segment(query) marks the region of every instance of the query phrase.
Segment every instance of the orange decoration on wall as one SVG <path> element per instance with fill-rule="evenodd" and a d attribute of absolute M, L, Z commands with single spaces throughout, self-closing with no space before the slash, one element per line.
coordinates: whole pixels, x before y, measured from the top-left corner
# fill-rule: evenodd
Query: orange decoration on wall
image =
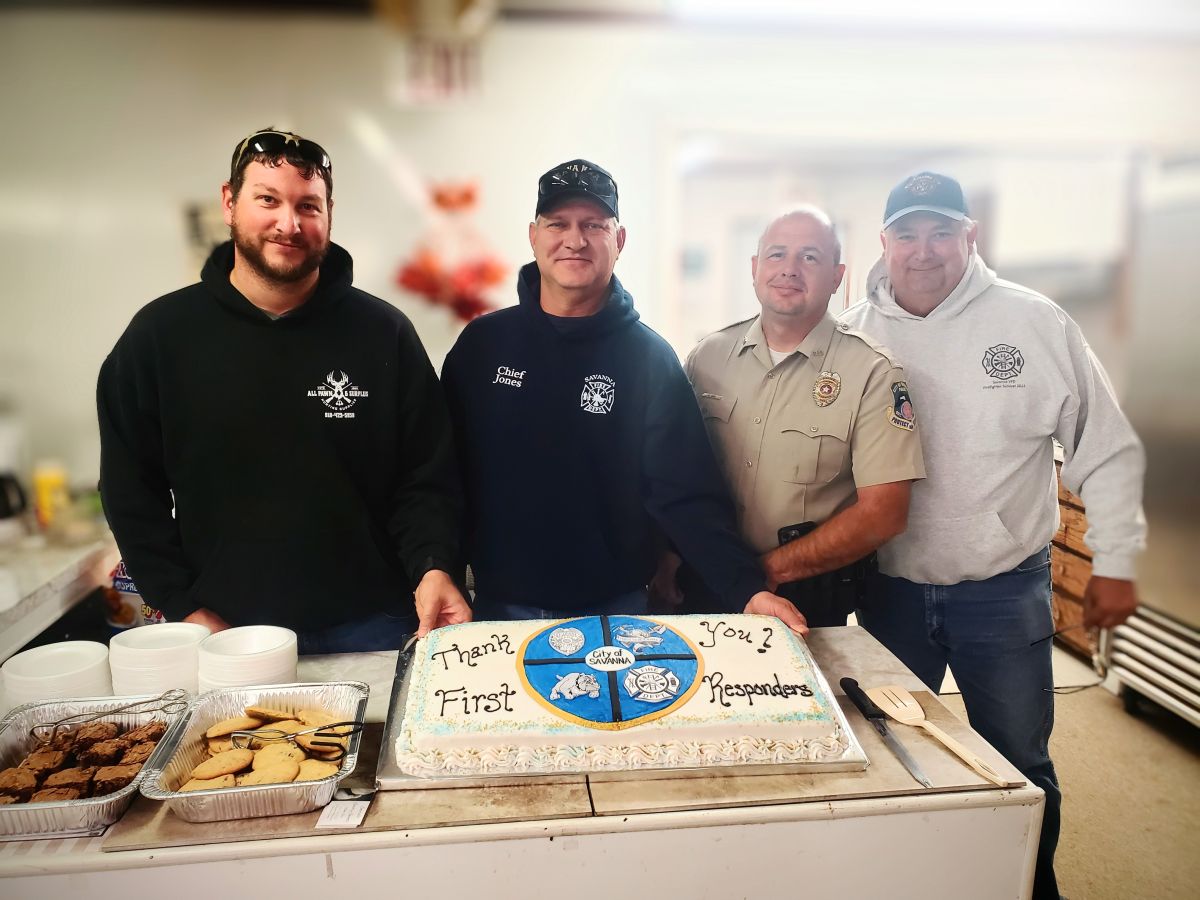
<path fill-rule="evenodd" d="M 485 298 L 486 290 L 501 283 L 507 273 L 507 267 L 487 246 L 470 220 L 478 199 L 478 189 L 474 182 L 434 184 L 429 190 L 434 204 L 444 215 L 414 252 L 412 257 L 401 265 L 396 277 L 397 284 L 436 305 L 447 306 L 461 321 L 468 321 L 496 307 Z"/>

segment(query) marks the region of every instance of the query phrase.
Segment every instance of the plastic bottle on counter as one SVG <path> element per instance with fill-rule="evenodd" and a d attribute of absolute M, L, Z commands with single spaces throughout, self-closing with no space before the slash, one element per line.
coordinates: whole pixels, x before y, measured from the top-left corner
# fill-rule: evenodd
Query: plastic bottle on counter
<path fill-rule="evenodd" d="M 42 460 L 35 465 L 32 477 L 34 500 L 34 508 L 38 524 L 43 530 L 49 528 L 61 512 L 69 508 L 70 500 L 68 492 L 66 469 L 60 462 L 52 460 Z"/>

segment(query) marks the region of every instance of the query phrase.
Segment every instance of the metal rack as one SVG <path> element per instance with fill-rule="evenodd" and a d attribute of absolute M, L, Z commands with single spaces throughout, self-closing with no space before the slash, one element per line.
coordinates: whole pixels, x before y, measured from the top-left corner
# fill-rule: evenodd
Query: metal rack
<path fill-rule="evenodd" d="M 1200 725 L 1200 631 L 1155 610 L 1142 607 L 1126 623 L 1116 628 L 1111 639 L 1110 673 L 1126 688 L 1155 701 L 1195 725 Z"/>

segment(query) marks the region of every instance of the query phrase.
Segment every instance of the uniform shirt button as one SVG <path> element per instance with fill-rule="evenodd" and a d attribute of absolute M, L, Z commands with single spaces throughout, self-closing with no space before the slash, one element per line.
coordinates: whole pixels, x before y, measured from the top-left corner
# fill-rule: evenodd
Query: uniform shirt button
<path fill-rule="evenodd" d="M 754 424 L 758 424 L 761 422 L 761 418 L 756 416 L 753 420 Z"/>
<path fill-rule="evenodd" d="M 774 372 L 769 372 L 767 376 L 768 379 L 772 379 L 776 376 Z"/>
<path fill-rule="evenodd" d="M 753 462 L 750 460 L 746 460 L 745 463 L 746 467 L 749 468 L 753 466 Z"/>
<path fill-rule="evenodd" d="M 815 432 L 818 430 L 818 426 L 813 425 L 811 426 L 810 427 L 810 431 Z"/>

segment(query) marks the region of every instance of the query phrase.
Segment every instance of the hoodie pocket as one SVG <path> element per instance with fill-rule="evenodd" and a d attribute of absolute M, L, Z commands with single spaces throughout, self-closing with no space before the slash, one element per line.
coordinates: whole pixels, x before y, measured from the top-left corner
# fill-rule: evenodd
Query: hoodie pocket
<path fill-rule="evenodd" d="M 835 479 L 845 464 L 849 451 L 848 437 L 852 412 L 845 410 L 821 410 L 807 415 L 804 421 L 796 421 L 781 427 L 781 441 L 784 452 L 781 463 L 785 481 L 798 484 L 829 483 Z"/>
<path fill-rule="evenodd" d="M 909 544 L 910 552 L 919 552 L 919 567 L 923 579 L 936 583 L 946 583 L 964 580 L 982 580 L 1011 567 L 1013 555 L 1021 552 L 1020 546 L 995 510 L 964 517 L 911 519 L 906 533 L 897 540 Z"/>

